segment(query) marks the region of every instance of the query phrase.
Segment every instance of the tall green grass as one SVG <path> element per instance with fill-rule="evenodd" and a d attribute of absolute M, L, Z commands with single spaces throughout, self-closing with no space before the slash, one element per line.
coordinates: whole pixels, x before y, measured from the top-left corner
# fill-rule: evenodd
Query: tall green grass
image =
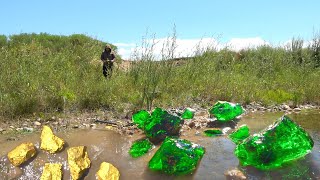
<path fill-rule="evenodd" d="M 285 47 L 278 47 L 262 46 L 255 49 L 249 49 L 236 52 L 226 49 L 221 50 L 207 49 L 193 57 L 188 58 L 178 63 L 172 60 L 176 46 L 174 42 L 165 44 L 162 53 L 162 61 L 155 61 L 152 44 L 145 44 L 142 52 L 135 53 L 134 61 L 127 72 L 115 67 L 112 79 L 105 79 L 102 74 L 102 65 L 100 61 L 100 55 L 105 43 L 83 35 L 60 36 L 45 34 L 21 34 L 8 37 L 0 35 L 0 116 L 13 117 L 40 112 L 73 111 L 103 108 L 113 110 L 120 113 L 128 109 L 151 108 L 155 106 L 189 106 L 196 103 L 206 107 L 218 100 L 236 101 L 244 104 L 254 101 L 262 102 L 266 105 L 285 103 L 297 104 L 310 103 L 320 103 L 320 93 L 319 89 L 320 81 L 320 38 L 316 35 L 308 47 L 302 47 L 303 40 L 293 39 L 292 44 Z"/>

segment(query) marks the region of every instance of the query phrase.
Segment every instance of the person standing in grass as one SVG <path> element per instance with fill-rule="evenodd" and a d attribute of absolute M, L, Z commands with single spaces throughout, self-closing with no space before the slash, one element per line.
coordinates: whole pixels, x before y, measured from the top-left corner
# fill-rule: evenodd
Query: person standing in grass
<path fill-rule="evenodd" d="M 101 59 L 103 63 L 103 74 L 105 77 L 109 77 L 110 78 L 112 74 L 112 72 L 113 64 L 115 60 L 115 56 L 110 45 L 108 43 L 105 47 L 105 48 L 101 55 Z"/>

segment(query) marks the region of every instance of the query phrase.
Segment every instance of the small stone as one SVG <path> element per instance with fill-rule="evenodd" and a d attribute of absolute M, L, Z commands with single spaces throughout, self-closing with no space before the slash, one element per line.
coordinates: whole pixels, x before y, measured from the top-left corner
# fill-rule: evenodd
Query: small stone
<path fill-rule="evenodd" d="M 245 175 L 239 170 L 237 169 L 232 169 L 234 170 L 230 170 L 225 173 L 226 179 L 229 180 L 243 180 L 247 179 Z"/>
<path fill-rule="evenodd" d="M 187 125 L 191 128 L 195 127 L 195 123 L 193 122 L 191 122 Z"/>
<path fill-rule="evenodd" d="M 68 158 L 68 162 L 72 179 L 77 180 L 81 178 L 83 174 L 90 166 L 91 162 L 88 156 L 88 154 L 85 146 L 80 146 L 76 147 L 72 147 L 67 150 Z"/>
<path fill-rule="evenodd" d="M 77 129 L 75 128 L 79 128 L 79 125 L 73 125 L 72 128 Z"/>
<path fill-rule="evenodd" d="M 60 123 L 56 121 L 51 124 L 55 125 L 58 125 Z"/>
<path fill-rule="evenodd" d="M 36 150 L 34 145 L 32 144 L 34 143 L 22 143 L 14 149 L 8 153 L 8 158 L 11 163 L 15 166 L 19 166 L 30 159 L 34 156 L 36 155 Z"/>
<path fill-rule="evenodd" d="M 99 170 L 96 174 L 97 179 L 100 180 L 119 180 L 120 176 L 119 170 L 114 166 L 111 164 L 106 162 L 102 162 L 100 166 Z"/>
<path fill-rule="evenodd" d="M 229 102 L 223 101 L 218 101 L 209 111 L 210 114 L 216 117 L 218 121 L 222 121 L 224 122 L 232 120 L 243 113 L 244 111 L 240 104 L 234 104 Z"/>
<path fill-rule="evenodd" d="M 23 131 L 23 128 L 16 128 L 16 131 L 20 132 Z"/>
<path fill-rule="evenodd" d="M 143 140 L 138 140 L 133 143 L 129 151 L 129 153 L 132 157 L 137 158 L 135 157 L 139 157 L 147 153 L 153 146 L 153 144 L 147 139 L 141 139 Z"/>
<path fill-rule="evenodd" d="M 27 132 L 33 132 L 35 130 L 32 128 L 28 127 L 24 127 L 23 130 Z"/>
<path fill-rule="evenodd" d="M 1 128 L 0 129 L 0 133 L 6 130 Z"/>
<path fill-rule="evenodd" d="M 9 125 L 9 128 L 14 129 L 15 127 L 11 125 L 10 127 Z"/>
<path fill-rule="evenodd" d="M 167 174 L 181 175 L 188 174 L 192 173 L 196 168 L 198 163 L 204 155 L 205 151 L 204 147 L 198 145 L 190 142 L 190 141 L 182 139 L 172 138 L 167 137 L 149 162 L 148 167 L 152 170 L 161 171 Z"/>
<path fill-rule="evenodd" d="M 40 180 L 61 180 L 62 178 L 62 164 L 55 164 L 49 163 L 45 163 L 45 164 L 42 175 L 41 176 Z"/>
<path fill-rule="evenodd" d="M 301 109 L 299 108 L 294 108 L 293 111 L 301 111 Z"/>
<path fill-rule="evenodd" d="M 37 121 L 35 121 L 34 124 L 36 126 L 41 126 L 41 123 Z"/>

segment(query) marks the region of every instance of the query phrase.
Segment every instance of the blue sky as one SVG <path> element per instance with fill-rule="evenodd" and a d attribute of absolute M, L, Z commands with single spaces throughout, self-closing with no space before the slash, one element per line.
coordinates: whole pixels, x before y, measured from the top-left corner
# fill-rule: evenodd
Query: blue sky
<path fill-rule="evenodd" d="M 154 32 L 157 38 L 163 38 L 170 34 L 175 23 L 178 38 L 182 40 L 206 38 L 215 37 L 219 36 L 221 42 L 228 42 L 236 38 L 241 42 L 242 39 L 259 39 L 274 44 L 287 41 L 293 37 L 300 37 L 306 39 L 310 39 L 314 31 L 320 31 L 320 1 L 318 0 L 281 0 L 267 0 L 263 1 L 255 0 L 200 0 L 196 1 L 186 0 L 163 0 L 159 1 L 143 0 L 125 0 L 111 1 L 93 0 L 89 1 L 79 0 L 54 0 L 50 1 L 42 0 L 4 0 L 0 2 L 0 13 L 1 23 L 0 34 L 7 35 L 21 33 L 34 33 L 46 32 L 52 34 L 56 34 L 67 35 L 77 33 L 82 33 L 112 43 L 123 45 L 127 44 L 131 45 L 140 42 L 142 37 L 146 33 L 147 29 L 152 35 Z"/>

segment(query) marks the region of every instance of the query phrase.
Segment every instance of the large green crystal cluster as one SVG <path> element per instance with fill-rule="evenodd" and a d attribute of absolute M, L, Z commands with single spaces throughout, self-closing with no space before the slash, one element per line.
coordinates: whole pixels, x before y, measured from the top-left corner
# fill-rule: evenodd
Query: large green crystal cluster
<path fill-rule="evenodd" d="M 202 157 L 204 155 L 205 151 L 204 147 L 194 144 L 187 140 L 180 139 L 167 137 L 164 141 L 161 146 L 149 162 L 149 168 L 153 170 L 160 171 L 169 174 L 182 175 L 191 173 L 195 170 L 198 163 Z"/>
<path fill-rule="evenodd" d="M 229 102 L 223 101 L 218 101 L 209 111 L 209 113 L 216 117 L 218 121 L 229 121 L 235 118 L 240 115 L 244 112 L 243 108 L 238 104 L 234 104 Z"/>
<path fill-rule="evenodd" d="M 133 143 L 129 151 L 129 153 L 132 157 L 137 158 L 135 157 L 139 157 L 147 153 L 153 146 L 153 144 L 147 139 L 141 139 L 143 140 L 138 140 Z"/>
<path fill-rule="evenodd" d="M 179 135 L 179 132 L 183 123 L 183 119 L 182 121 L 179 117 L 169 114 L 167 111 L 160 109 L 162 108 L 155 108 L 151 114 L 151 115 L 146 111 L 145 110 L 139 111 L 132 116 L 133 122 L 138 125 L 138 127 L 144 131 L 146 135 L 150 140 L 151 141 L 156 143 L 161 141 L 165 139 L 166 136 L 175 136 Z"/>
<path fill-rule="evenodd" d="M 239 144 L 241 142 L 246 138 L 250 136 L 249 129 L 247 125 L 243 125 L 241 126 L 235 131 L 229 135 L 229 137 L 235 144 Z"/>
<path fill-rule="evenodd" d="M 235 154 L 239 159 L 240 163 L 243 165 L 250 165 L 260 169 L 271 169 L 276 168 L 281 166 L 285 163 L 302 157 L 311 151 L 314 144 L 312 139 L 307 132 L 306 132 L 298 125 L 286 116 L 283 116 L 277 121 L 259 134 L 255 134 L 245 139 L 242 143 L 238 144 L 235 150 Z"/>

